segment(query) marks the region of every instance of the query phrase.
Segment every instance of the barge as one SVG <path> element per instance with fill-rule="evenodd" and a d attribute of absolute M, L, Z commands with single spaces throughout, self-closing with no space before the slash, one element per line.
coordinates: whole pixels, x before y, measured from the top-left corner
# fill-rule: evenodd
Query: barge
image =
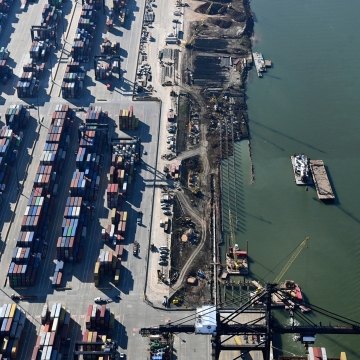
<path fill-rule="evenodd" d="M 310 160 L 310 167 L 313 179 L 316 189 L 319 200 L 326 201 L 331 201 L 335 199 L 335 196 L 331 184 L 329 180 L 323 160 Z"/>
<path fill-rule="evenodd" d="M 261 79 L 263 71 L 264 72 L 266 72 L 266 68 L 265 61 L 262 54 L 258 52 L 253 52 L 253 58 L 255 66 L 258 75 Z"/>

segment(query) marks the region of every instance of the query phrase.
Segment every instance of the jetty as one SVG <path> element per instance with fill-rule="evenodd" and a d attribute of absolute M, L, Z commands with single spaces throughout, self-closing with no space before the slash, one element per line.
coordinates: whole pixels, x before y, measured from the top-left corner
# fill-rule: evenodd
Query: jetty
<path fill-rule="evenodd" d="M 329 180 L 323 160 L 310 160 L 310 167 L 314 183 L 316 188 L 317 194 L 319 199 L 325 201 L 330 201 L 335 199 L 335 196 Z"/>

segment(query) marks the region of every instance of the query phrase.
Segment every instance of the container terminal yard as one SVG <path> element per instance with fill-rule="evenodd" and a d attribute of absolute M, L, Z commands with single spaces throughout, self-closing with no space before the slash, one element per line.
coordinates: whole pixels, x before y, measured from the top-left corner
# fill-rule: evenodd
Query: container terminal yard
<path fill-rule="evenodd" d="M 2 144 L 1 281 L 0 301 L 2 325 L 1 336 L 1 358 L 29 359 L 62 359 L 87 358 L 80 352 L 99 351 L 98 359 L 104 350 L 112 350 L 131 359 L 149 358 L 148 340 L 140 336 L 139 327 L 169 320 L 185 315 L 157 310 L 143 301 L 149 254 L 149 238 L 153 213 L 154 188 L 167 183 L 165 176 L 157 172 L 157 159 L 166 149 L 166 142 L 158 149 L 160 133 L 168 109 L 172 106 L 168 89 L 164 90 L 163 108 L 158 101 L 134 102 L 132 98 L 146 1 L 71 2 L 71 1 L 10 3 L 6 23 L 2 25 L 0 42 L 2 50 L 1 118 L 2 122 L 1 139 Z M 189 358 L 196 347 L 190 336 L 185 335 L 174 340 L 180 358 Z M 167 16 L 159 15 L 175 11 L 175 3 L 164 3 L 155 8 L 164 29 Z M 205 340 L 197 349 L 209 355 L 209 344 Z M 137 257 L 132 254 L 135 240 L 140 245 Z M 162 293 L 150 297 L 161 306 Z M 157 51 L 153 52 L 152 64 L 158 65 Z M 166 245 L 165 239 L 154 240 L 156 246 Z M 149 274 L 156 273 L 158 267 L 156 258 L 156 268 L 149 269 Z M 94 299 L 99 299 L 107 304 L 95 304 Z M 159 83 L 154 70 L 153 84 Z M 165 34 L 152 32 L 161 39 Z M 136 220 L 141 211 L 141 224 Z"/>
<path fill-rule="evenodd" d="M 36 1 L 25 0 L 21 2 L 3 2 L 0 11 L 3 16 L 0 36 L 1 118 L 0 142 L 1 146 L 1 224 L 0 359 L 170 359 L 175 352 L 178 359 L 202 359 L 219 358 L 219 347 L 211 344 L 211 336 L 216 330 L 216 315 L 211 304 L 218 303 L 216 281 L 218 219 L 217 178 L 207 157 L 206 126 L 199 121 L 202 100 L 181 94 L 181 79 L 202 82 L 199 69 L 183 71 L 181 52 L 201 47 L 194 34 L 185 42 L 184 36 L 190 28 L 184 13 L 196 18 L 195 5 L 176 1 L 132 0 Z M 231 153 L 231 141 L 246 134 L 245 118 L 236 126 L 232 115 L 239 105 L 237 101 L 219 102 L 225 91 L 213 89 L 207 96 L 213 108 L 230 109 L 228 118 L 219 120 L 219 111 L 211 121 L 220 121 L 220 154 L 225 158 Z M 255 359 L 270 358 L 264 349 L 271 341 L 262 321 L 260 331 L 266 335 L 253 336 L 249 346 L 246 332 L 227 345 L 234 353 L 221 354 L 222 359 L 239 356 L 239 342 L 244 344 L 241 351 L 254 351 Z M 244 268 L 248 272 L 247 253 L 233 244 L 228 256 L 234 269 Z M 257 322 L 259 315 L 238 314 L 237 321 L 230 321 L 231 326 L 241 321 Z M 260 303 L 265 290 L 255 286 L 256 300 Z M 245 69 L 251 53 L 249 48 L 240 68 Z M 211 12 L 211 4 L 199 18 L 202 22 Z M 204 254 L 213 258 L 212 266 L 202 260 Z M 189 323 L 187 331 L 172 325 Z M 155 325 L 165 326 L 165 331 L 152 330 Z M 228 333 L 220 327 L 218 340 Z M 194 289 L 192 297 L 185 295 L 188 287 Z M 177 248 L 175 239 L 181 241 L 182 247 Z M 201 336 L 192 336 L 193 327 Z"/>

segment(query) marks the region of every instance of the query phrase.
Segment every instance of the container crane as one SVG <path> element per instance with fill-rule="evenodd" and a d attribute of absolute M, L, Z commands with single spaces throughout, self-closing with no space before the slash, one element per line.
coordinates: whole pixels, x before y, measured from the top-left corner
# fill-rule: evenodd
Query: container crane
<path fill-rule="evenodd" d="M 288 325 L 281 324 L 273 319 L 273 310 L 277 309 L 272 303 L 272 299 L 273 295 L 283 299 L 286 303 L 291 297 L 285 292 L 275 283 L 267 283 L 264 287 L 259 284 L 255 295 L 236 309 L 231 310 L 227 310 L 227 315 L 222 315 L 220 306 L 214 306 L 212 312 L 216 311 L 216 328 L 212 334 L 212 359 L 218 360 L 221 351 L 238 351 L 242 354 L 246 354 L 253 350 L 262 351 L 264 360 L 270 360 L 271 356 L 271 350 L 273 337 L 277 334 L 299 334 L 301 342 L 307 347 L 315 342 L 315 334 L 353 334 L 360 335 L 360 322 L 341 316 L 315 305 L 306 303 L 313 311 L 325 316 L 337 324 L 325 326 L 321 324 L 309 323 L 299 309 L 294 309 L 294 314 L 299 315 L 299 322 Z M 155 335 L 165 333 L 196 332 L 195 325 L 190 323 L 190 320 L 195 322 L 198 315 L 196 313 L 192 319 L 187 318 L 186 322 L 182 319 L 163 325 L 140 329 L 140 334 L 143 336 Z M 224 344 L 224 336 L 246 335 L 262 336 L 263 340 L 257 343 L 251 345 L 247 344 L 240 344 L 230 345 Z M 306 246 L 309 240 L 308 235 L 296 248 L 287 262 L 275 280 L 280 281 L 301 252 Z M 263 313 L 259 321 L 247 321 L 241 320 L 241 314 L 254 311 Z"/>
<path fill-rule="evenodd" d="M 360 322 L 346 318 L 311 304 L 307 304 L 315 311 L 326 316 L 333 321 L 337 321 L 337 325 L 319 325 L 309 322 L 287 325 L 282 324 L 274 320 L 272 312 L 274 308 L 271 301 L 273 294 L 284 297 L 285 296 L 276 284 L 266 284 L 266 286 L 253 297 L 236 309 L 229 311 L 224 315 L 218 307 L 203 313 L 204 316 L 216 310 L 216 326 L 211 334 L 212 354 L 212 359 L 218 360 L 221 351 L 239 351 L 243 356 L 251 351 L 262 351 L 264 360 L 270 360 L 273 336 L 277 334 L 300 334 L 300 340 L 306 347 L 310 344 L 315 343 L 315 334 L 351 334 L 360 335 Z M 164 325 L 145 328 L 141 328 L 139 332 L 143 336 L 157 335 L 167 333 L 196 333 L 195 321 L 199 314 L 198 310 L 191 320 L 189 316 Z M 241 344 L 229 345 L 225 343 L 224 337 L 232 337 L 240 335 L 251 335 L 263 337 L 263 340 L 257 343 L 251 344 Z M 260 311 L 264 315 L 256 321 L 245 321 L 241 319 L 241 314 Z M 197 332 L 196 334 L 205 334 L 209 335 L 209 331 L 201 333 Z M 303 313 L 299 319 L 304 319 Z M 265 305 L 262 306 L 256 305 L 260 303 Z M 192 320 L 194 324 L 190 323 Z"/>
<path fill-rule="evenodd" d="M 289 259 L 280 272 L 277 276 L 274 281 L 274 283 L 278 284 L 282 279 L 285 274 L 296 259 L 307 245 L 310 238 L 308 235 L 297 247 L 292 253 Z"/>

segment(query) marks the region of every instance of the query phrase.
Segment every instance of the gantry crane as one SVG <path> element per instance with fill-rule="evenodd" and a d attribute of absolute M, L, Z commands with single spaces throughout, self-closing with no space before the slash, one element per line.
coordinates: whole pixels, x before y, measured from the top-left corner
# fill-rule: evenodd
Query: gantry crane
<path fill-rule="evenodd" d="M 272 342 L 274 334 L 299 334 L 301 342 L 306 346 L 314 343 L 316 334 L 353 334 L 360 335 L 360 322 L 355 321 L 341 316 L 311 304 L 307 304 L 315 311 L 326 316 L 330 319 L 339 323 L 335 325 L 318 325 L 306 320 L 305 314 L 298 314 L 299 323 L 294 322 L 290 325 L 281 324 L 273 319 L 272 313 L 274 308 L 271 301 L 273 294 L 282 298 L 285 303 L 289 300 L 289 295 L 278 287 L 277 284 L 266 284 L 266 286 L 248 301 L 224 316 L 221 312 L 219 308 L 215 308 L 202 315 L 206 315 L 211 311 L 216 311 L 216 329 L 213 331 L 211 340 L 212 348 L 212 359 L 218 360 L 221 351 L 239 351 L 243 355 L 253 350 L 262 351 L 264 360 L 270 360 Z M 177 320 L 164 325 L 140 329 L 140 335 L 145 336 L 175 333 L 195 333 L 195 321 L 199 314 L 198 312 L 192 319 L 187 318 Z M 239 344 L 229 345 L 223 343 L 232 337 L 244 334 L 258 336 L 263 339 L 253 344 Z M 240 315 L 249 312 L 259 312 L 261 308 L 264 315 L 255 321 L 243 321 Z"/>
<path fill-rule="evenodd" d="M 268 283 L 263 287 L 259 285 L 255 294 L 238 308 L 231 311 L 224 316 L 221 312 L 220 304 L 209 311 L 216 311 L 216 328 L 212 334 L 212 359 L 218 360 L 221 351 L 237 350 L 243 355 L 253 350 L 262 351 L 264 360 L 270 360 L 272 342 L 274 334 L 299 334 L 302 342 L 306 347 L 310 344 L 314 343 L 316 334 L 355 334 L 360 335 L 360 322 L 333 313 L 315 305 L 304 302 L 301 303 L 309 307 L 314 311 L 334 321 L 338 324 L 325 326 L 320 321 L 319 325 L 307 319 L 306 314 L 302 314 L 298 307 L 294 307 L 292 316 L 297 318 L 297 322 L 293 321 L 291 325 L 287 325 L 281 324 L 273 319 L 273 310 L 278 309 L 272 304 L 272 299 L 274 295 L 280 299 L 286 304 L 297 304 L 297 300 L 291 297 L 289 293 L 275 283 Z M 195 321 L 199 313 L 197 312 L 193 319 L 181 319 L 167 324 L 154 327 L 140 329 L 140 334 L 146 336 L 167 333 L 195 332 Z M 306 246 L 310 237 L 306 237 L 296 248 L 291 255 L 289 259 L 275 280 L 280 281 L 291 265 Z M 223 343 L 232 337 L 245 334 L 259 336 L 262 340 L 250 345 L 244 344 L 227 345 Z M 255 321 L 242 321 L 241 314 L 256 312 L 263 314 Z M 225 341 L 224 336 L 229 336 Z M 194 320 L 193 324 L 188 320 Z"/>

